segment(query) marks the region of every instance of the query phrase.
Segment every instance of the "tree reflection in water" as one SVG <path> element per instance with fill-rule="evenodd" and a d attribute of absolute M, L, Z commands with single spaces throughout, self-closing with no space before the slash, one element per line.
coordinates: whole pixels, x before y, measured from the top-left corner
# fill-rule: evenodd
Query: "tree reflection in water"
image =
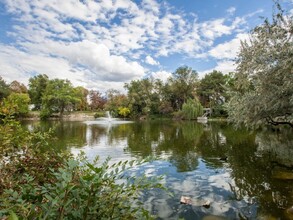
<path fill-rule="evenodd" d="M 232 219 L 249 218 L 247 219 L 278 217 L 282 219 L 289 219 L 284 210 L 293 205 L 293 181 L 276 178 L 272 174 L 277 168 L 292 173 L 293 161 L 293 140 L 292 131 L 273 132 L 267 131 L 252 132 L 242 129 L 236 130 L 231 126 L 224 123 L 210 123 L 206 125 L 193 122 L 154 121 L 115 125 L 87 125 L 81 122 L 58 122 L 53 123 L 56 128 L 56 134 L 59 138 L 55 145 L 62 149 L 75 151 L 84 150 L 91 159 L 98 154 L 102 159 L 111 156 L 114 161 L 151 156 L 155 156 L 159 159 L 134 170 L 137 174 L 144 173 L 150 176 L 155 175 L 165 174 L 164 181 L 175 197 L 171 197 L 164 192 L 155 190 L 144 194 L 143 198 L 147 208 L 162 219 L 177 219 L 181 217 L 187 219 L 200 219 L 208 215 L 217 215 Z M 190 196 L 193 200 L 193 206 L 179 204 L 181 195 Z M 209 209 L 202 207 L 202 201 L 209 199 L 212 203 Z M 41 124 L 42 129 L 46 130 L 53 125 L 52 124 Z M 36 125 L 29 122 L 31 129 Z"/>

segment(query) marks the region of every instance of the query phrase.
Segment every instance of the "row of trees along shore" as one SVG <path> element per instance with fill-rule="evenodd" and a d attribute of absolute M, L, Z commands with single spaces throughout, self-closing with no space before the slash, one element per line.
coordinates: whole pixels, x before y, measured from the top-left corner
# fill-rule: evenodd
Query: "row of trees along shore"
<path fill-rule="evenodd" d="M 2 114 L 8 113 L 24 117 L 29 111 L 28 104 L 33 104 L 33 110 L 38 110 L 42 119 L 58 114 L 62 117 L 64 112 L 79 111 L 110 111 L 114 117 L 125 117 L 138 118 L 142 116 L 167 116 L 179 119 L 194 119 L 203 113 L 203 108 L 211 108 L 213 117 L 227 117 L 236 124 L 244 124 L 248 126 L 255 126 L 266 123 L 274 125 L 286 124 L 292 127 L 293 102 L 292 37 L 292 17 L 285 16 L 277 3 L 278 13 L 274 14 L 272 20 L 265 20 L 263 24 L 258 26 L 252 30 L 248 41 L 242 42 L 241 49 L 236 60 L 237 67 L 234 73 L 224 74 L 218 71 L 210 72 L 201 79 L 198 78 L 198 73 L 190 67 L 184 66 L 178 68 L 166 82 L 156 79 L 146 78 L 125 83 L 126 95 L 110 88 L 104 95 L 97 90 L 88 90 L 82 87 L 74 87 L 69 80 L 57 79 L 49 79 L 47 75 L 41 74 L 30 78 L 28 88 L 17 81 L 7 84 L 1 77 L 0 84 L 0 97 Z"/>
<path fill-rule="evenodd" d="M 125 84 L 126 94 L 121 93 L 115 89 L 110 89 L 104 94 L 97 90 L 88 90 L 82 86 L 74 87 L 69 80 L 57 79 L 50 79 L 44 74 L 40 74 L 30 78 L 28 88 L 17 81 L 7 84 L 1 77 L 1 92 L 2 112 L 8 112 L 20 116 L 25 116 L 29 111 L 29 105 L 32 104 L 34 110 L 40 111 L 41 117 L 46 118 L 50 116 L 54 113 L 58 113 L 61 117 L 65 112 L 78 111 L 109 111 L 116 116 L 125 116 L 136 117 L 154 115 L 163 115 L 181 117 L 183 118 L 188 107 L 201 106 L 196 112 L 202 115 L 202 107 L 213 108 L 213 116 L 219 116 L 226 117 L 227 115 L 223 105 L 229 100 L 228 90 L 233 79 L 233 73 L 226 75 L 218 71 L 214 71 L 206 75 L 203 79 L 199 80 L 197 72 L 189 67 L 185 66 L 178 68 L 169 79 L 165 83 L 158 79 L 147 78 L 140 80 L 134 80 L 129 83 Z M 129 111 L 124 110 L 129 108 Z"/>

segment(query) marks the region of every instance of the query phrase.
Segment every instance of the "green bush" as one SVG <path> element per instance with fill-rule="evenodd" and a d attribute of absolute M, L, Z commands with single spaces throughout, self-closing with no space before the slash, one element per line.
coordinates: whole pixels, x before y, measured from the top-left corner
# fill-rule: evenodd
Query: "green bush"
<path fill-rule="evenodd" d="M 2 200 L 4 191 L 8 189 L 15 189 L 23 183 L 23 175 L 27 174 L 33 176 L 35 184 L 42 184 L 45 182 L 51 181 L 50 170 L 55 169 L 63 165 L 65 159 L 68 158 L 66 154 L 58 154 L 52 150 L 48 150 L 49 148 L 48 140 L 52 139 L 51 132 L 44 133 L 37 130 L 31 132 L 22 128 L 19 122 L 7 116 L 2 121 L 0 128 L 0 199 Z"/>
<path fill-rule="evenodd" d="M 118 114 L 123 117 L 125 118 L 126 117 L 130 115 L 130 109 L 126 107 L 119 107 L 118 110 Z"/>
<path fill-rule="evenodd" d="M 105 116 L 105 112 L 95 112 L 94 114 L 94 118 L 106 117 Z"/>
<path fill-rule="evenodd" d="M 109 159 L 99 166 L 97 163 L 98 159 L 91 163 L 81 154 L 77 159 L 68 154 L 57 154 L 48 144 L 48 139 L 52 138 L 49 133 L 42 133 L 38 131 L 32 132 L 23 129 L 18 122 L 5 116 L 3 123 L 0 127 L 0 148 L 1 152 L 0 157 L 0 219 L 17 219 L 18 215 L 22 219 L 148 219 L 152 217 L 142 206 L 139 197 L 141 191 L 153 188 L 162 188 L 157 177 L 149 179 L 144 176 L 135 177 L 128 172 L 132 167 L 141 165 L 144 161 L 127 161 L 109 165 Z M 48 149 L 46 152 L 42 152 L 43 148 Z"/>
<path fill-rule="evenodd" d="M 96 166 L 83 159 L 81 160 L 70 159 L 65 163 L 63 167 L 51 172 L 54 177 L 54 181 L 45 183 L 44 185 L 35 185 L 33 176 L 27 175 L 23 177 L 24 184 L 17 190 L 7 189 L 4 194 L 7 199 L 1 215 L 13 212 L 25 219 L 34 219 L 38 218 L 45 219 L 147 219 L 151 217 L 147 211 L 142 208 L 138 196 L 140 191 L 155 187 L 162 187 L 155 181 L 151 181 L 144 177 L 124 177 L 125 171 L 135 165 L 140 165 L 140 162 L 128 161 L 122 162 L 109 166 L 107 161 L 100 166 Z M 118 183 L 119 179 L 121 183 Z"/>
<path fill-rule="evenodd" d="M 48 109 L 47 108 L 43 108 L 40 113 L 40 119 L 45 120 L 49 118 L 51 116 L 52 112 Z"/>
<path fill-rule="evenodd" d="M 224 106 L 222 105 L 217 105 L 219 106 L 215 106 L 212 110 L 212 112 L 211 116 L 215 118 L 220 118 L 218 117 L 227 118 L 228 116 L 228 114 Z"/>
<path fill-rule="evenodd" d="M 199 101 L 196 99 L 188 99 L 186 103 L 184 103 L 182 107 L 182 111 L 184 119 L 190 120 L 195 119 L 200 116 L 202 116 L 203 112 L 203 108 Z"/>
<path fill-rule="evenodd" d="M 172 116 L 173 114 L 173 119 L 176 120 L 183 120 L 184 119 L 184 115 L 182 111 L 178 110 L 180 111 L 174 112 L 173 112 Z"/>
<path fill-rule="evenodd" d="M 29 107 L 30 99 L 28 94 L 22 93 L 12 93 L 6 98 L 4 98 L 3 103 L 1 103 L 0 113 L 4 114 L 18 116 L 23 116 L 27 115 L 29 111 Z"/>

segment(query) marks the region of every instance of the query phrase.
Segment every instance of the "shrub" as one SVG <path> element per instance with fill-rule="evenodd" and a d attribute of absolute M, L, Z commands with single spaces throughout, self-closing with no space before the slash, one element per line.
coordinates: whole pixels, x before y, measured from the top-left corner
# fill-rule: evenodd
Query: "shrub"
<path fill-rule="evenodd" d="M 118 114 L 124 117 L 124 118 L 130 115 L 130 109 L 126 107 L 119 107 L 118 110 Z"/>
<path fill-rule="evenodd" d="M 0 180 L 0 197 L 2 200 L 2 193 L 8 189 L 15 189 L 23 183 L 23 175 L 27 174 L 33 176 L 35 184 L 41 184 L 50 181 L 50 169 L 56 169 L 62 165 L 67 156 L 66 154 L 58 154 L 52 150 L 48 151 L 49 146 L 47 140 L 52 139 L 51 132 L 43 133 L 37 130 L 31 132 L 22 128 L 19 122 L 7 116 L 3 119 L 0 128 Z M 45 148 L 47 151 L 43 152 Z"/>
<path fill-rule="evenodd" d="M 180 110 L 178 111 L 173 113 L 172 116 L 173 114 L 173 119 L 176 120 L 183 120 L 184 118 L 183 112 Z"/>
<path fill-rule="evenodd" d="M 0 110 L 2 114 L 6 114 L 18 116 L 23 116 L 27 115 L 29 111 L 29 107 L 30 99 L 28 94 L 20 93 L 11 93 L 8 97 L 4 99 Z"/>
<path fill-rule="evenodd" d="M 203 114 L 203 108 L 199 101 L 196 99 L 188 99 L 186 103 L 184 103 L 182 107 L 182 111 L 184 118 L 188 120 L 195 119 Z"/>
<path fill-rule="evenodd" d="M 60 154 L 49 148 L 48 141 L 51 138 L 50 133 L 42 133 L 38 131 L 31 132 L 24 130 L 18 122 L 5 116 L 3 123 L 0 127 L 0 148 L 1 152 L 0 157 L 0 219 L 17 219 L 19 215 L 23 219 L 147 219 L 151 217 L 147 211 L 142 208 L 142 204 L 139 199 L 139 193 L 143 190 L 154 188 L 163 188 L 158 182 L 159 178 L 153 178 L 149 179 L 144 176 L 137 177 L 130 175 L 131 172 L 125 172 L 135 166 L 138 166 L 145 161 L 130 161 L 120 162 L 109 166 L 109 158 L 102 165 L 97 165 L 97 159 L 92 163 L 87 160 L 84 155 L 74 158 L 68 154 Z M 42 148 L 50 149 L 46 152 L 42 152 Z"/>
<path fill-rule="evenodd" d="M 130 161 L 120 162 L 110 166 L 107 160 L 100 166 L 89 162 L 83 158 L 79 160 L 75 159 L 70 159 L 65 162 L 64 166 L 50 172 L 49 175 L 53 176 L 52 181 L 47 182 L 42 185 L 37 185 L 34 180 L 34 177 L 28 174 L 24 175 L 22 185 L 15 189 L 10 189 L 5 191 L 4 196 L 6 200 L 2 209 L 2 214 L 14 213 L 21 216 L 25 219 L 34 219 L 38 218 L 45 219 L 147 219 L 151 217 L 147 211 L 142 208 L 142 204 L 139 199 L 139 191 L 155 187 L 162 188 L 162 186 L 153 179 L 151 181 L 144 176 L 140 177 L 126 176 L 125 171 L 130 168 L 141 164 L 141 162 Z"/>
<path fill-rule="evenodd" d="M 103 112 L 95 112 L 94 114 L 94 118 L 96 118 L 105 117 L 105 113 Z"/>
<path fill-rule="evenodd" d="M 43 108 L 40 113 L 40 117 L 42 120 L 46 120 L 47 119 L 51 116 L 52 112 L 48 109 L 47 108 Z"/>

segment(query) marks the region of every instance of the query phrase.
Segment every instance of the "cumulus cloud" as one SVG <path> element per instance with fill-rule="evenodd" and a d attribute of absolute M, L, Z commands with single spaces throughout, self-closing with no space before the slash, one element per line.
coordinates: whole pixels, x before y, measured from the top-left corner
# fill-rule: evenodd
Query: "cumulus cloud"
<path fill-rule="evenodd" d="M 79 66 L 77 65 L 85 66 L 94 74 L 96 74 L 96 79 L 100 80 L 113 81 L 127 81 L 136 78 L 141 78 L 144 74 L 144 69 L 139 63 L 131 61 L 127 61 L 125 57 L 110 54 L 110 50 L 103 44 L 99 44 L 86 40 L 78 42 L 72 42 L 68 44 L 56 44 L 52 47 L 50 51 L 54 51 L 58 56 L 66 58 L 70 62 L 71 66 Z"/>
<path fill-rule="evenodd" d="M 224 74 L 228 74 L 230 72 L 234 72 L 236 67 L 235 62 L 231 60 L 228 60 L 225 59 L 217 61 L 215 67 L 202 71 L 199 72 L 199 77 L 201 78 L 205 75 L 212 72 L 214 70 L 216 70 L 222 72 Z"/>
<path fill-rule="evenodd" d="M 229 36 L 236 32 L 243 32 L 245 24 L 245 17 L 218 18 L 199 22 L 196 16 L 179 11 L 171 7 L 167 1 L 145 0 L 138 3 L 130 0 L 121 0 L 79 1 L 71 0 L 61 1 L 53 0 L 49 1 L 43 0 L 3 0 L 7 11 L 12 15 L 15 22 L 11 30 L 6 33 L 13 41 L 12 46 L 0 45 L 0 57 L 1 67 L 5 69 L 5 77 L 13 79 L 17 76 L 24 81 L 34 74 L 45 73 L 51 77 L 68 78 L 76 85 L 82 85 L 89 88 L 110 86 L 111 82 L 116 88 L 122 88 L 124 83 L 134 79 L 138 79 L 148 74 L 163 77 L 170 75 L 164 70 L 157 72 L 147 71 L 143 65 L 148 64 L 152 66 L 160 65 L 158 58 L 175 54 L 192 58 L 202 58 L 208 56 L 219 60 L 231 58 L 234 52 L 233 47 L 237 44 L 236 40 L 219 45 L 214 45 L 216 40 L 224 36 Z M 235 8 L 231 7 L 226 11 L 232 15 L 235 11 Z"/>
<path fill-rule="evenodd" d="M 204 36 L 208 39 L 215 40 L 213 39 L 218 38 L 224 35 L 229 35 L 233 32 L 239 29 L 240 26 L 245 23 L 245 19 L 237 17 L 236 17 L 231 24 L 226 24 L 226 20 L 225 18 L 221 18 L 209 21 L 203 22 L 201 26 L 201 31 L 203 35 Z"/>
<path fill-rule="evenodd" d="M 217 70 L 222 72 L 225 74 L 235 71 L 236 66 L 235 61 L 236 58 L 240 50 L 241 42 L 249 39 L 249 35 L 246 33 L 238 33 L 232 40 L 219 44 L 214 47 L 208 51 L 205 55 L 209 57 L 213 58 L 216 60 L 216 64 L 213 68 L 202 71 L 198 74 L 202 77 L 206 74 L 212 72 L 213 70 Z"/>
<path fill-rule="evenodd" d="M 159 65 L 159 62 L 155 60 L 150 56 L 148 56 L 150 55 L 146 56 L 145 62 L 148 64 L 153 65 Z"/>
<path fill-rule="evenodd" d="M 226 42 L 219 44 L 210 50 L 209 50 L 208 54 L 212 57 L 213 57 L 217 59 L 232 59 L 236 58 L 240 48 L 241 41 L 244 41 L 249 39 L 249 35 L 245 33 L 238 33 L 235 38 L 227 42 Z"/>
<path fill-rule="evenodd" d="M 0 62 L 2 70 L 1 74 L 5 80 L 10 81 L 17 79 L 19 81 L 27 83 L 29 78 L 37 73 L 46 73 L 49 77 L 54 78 L 70 79 L 74 83 L 79 85 L 86 86 L 83 82 L 84 72 L 81 68 L 79 69 L 72 69 L 68 62 L 64 59 L 56 58 L 48 56 L 41 56 L 38 54 L 33 55 L 24 51 L 21 51 L 16 48 L 9 46 L 0 45 Z M 17 60 L 12 60 L 11 57 L 17 57 Z"/>
<path fill-rule="evenodd" d="M 169 78 L 172 76 L 172 73 L 162 70 L 164 71 L 161 71 L 151 72 L 150 77 L 154 79 L 159 79 L 163 81 L 164 82 L 166 82 L 168 79 Z"/>
<path fill-rule="evenodd" d="M 47 45 L 50 52 L 54 52 L 54 56 L 47 55 L 47 53 L 38 53 L 34 54 L 19 50 L 18 48 L 0 45 L 0 62 L 3 72 L 3 77 L 10 82 L 16 78 L 23 82 L 27 82 L 29 77 L 30 77 L 37 73 L 45 73 L 51 78 L 55 78 L 70 79 L 73 84 L 83 86 L 89 88 L 95 88 L 96 83 L 96 89 L 107 90 L 104 85 L 111 85 L 122 90 L 124 83 L 134 79 L 140 79 L 144 74 L 144 68 L 136 62 L 128 62 L 124 57 L 120 56 L 110 55 L 108 48 L 104 45 L 100 45 L 87 41 L 75 43 L 74 42 L 67 45 L 63 44 L 52 43 Z M 12 61 L 11 57 L 17 57 L 17 59 Z"/>

